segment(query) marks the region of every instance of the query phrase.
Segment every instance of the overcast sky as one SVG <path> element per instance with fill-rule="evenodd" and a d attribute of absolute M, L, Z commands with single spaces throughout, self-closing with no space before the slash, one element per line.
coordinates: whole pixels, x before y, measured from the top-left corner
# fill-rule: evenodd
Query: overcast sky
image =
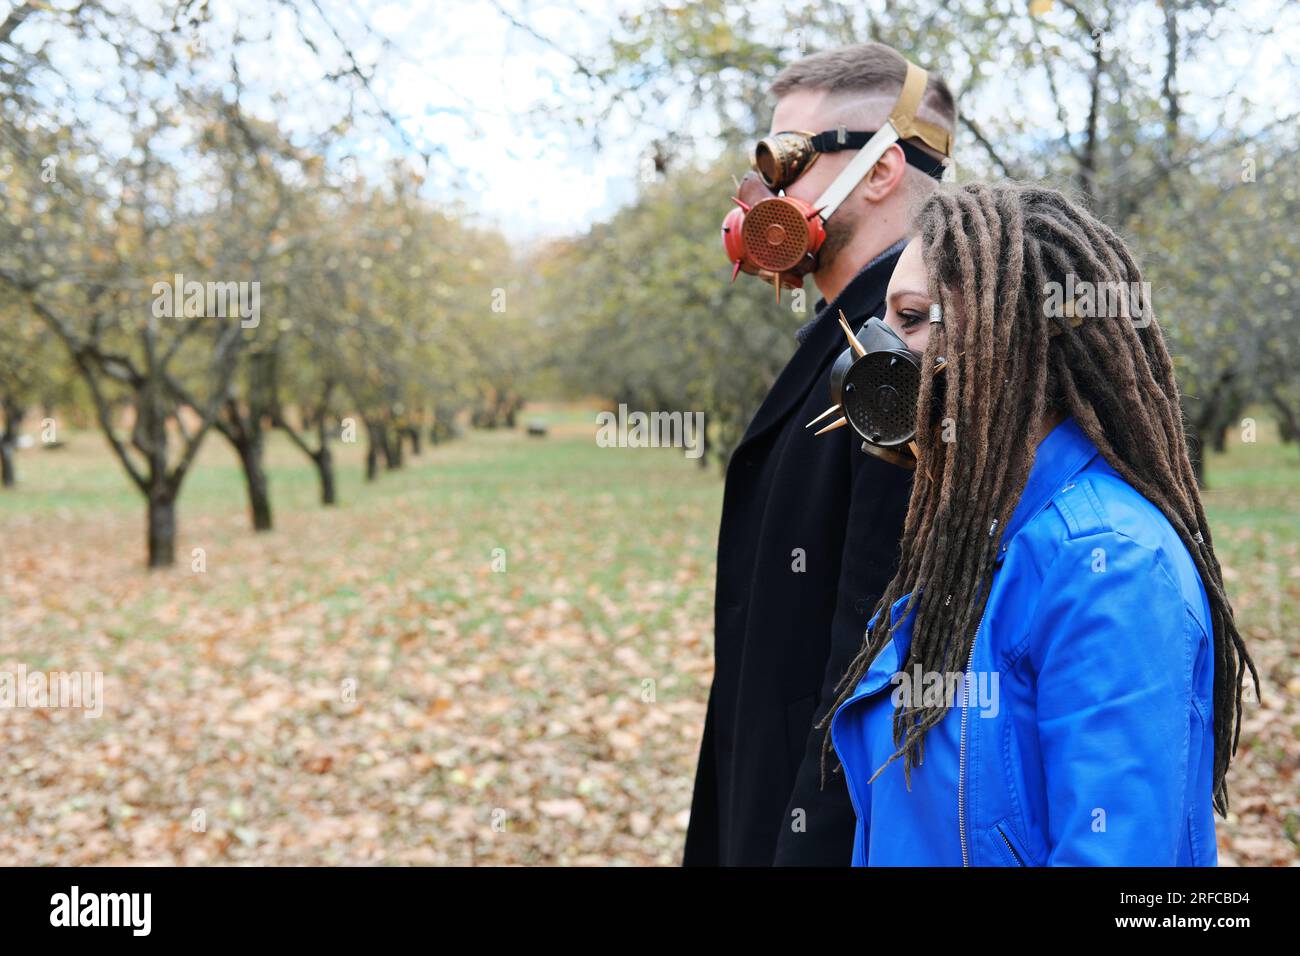
<path fill-rule="evenodd" d="M 457 200 L 517 241 L 580 231 L 635 198 L 644 130 L 606 129 L 607 147 L 598 154 L 571 133 L 542 127 L 529 116 L 530 106 L 568 102 L 580 87 L 568 54 L 583 58 L 604 50 L 622 12 L 642 9 L 644 0 L 318 0 L 333 27 L 366 67 L 373 67 L 375 93 L 414 144 L 440 144 L 447 158 L 436 161 L 426 190 L 435 200 Z M 322 71 L 338 67 L 337 44 L 307 2 L 300 22 L 285 6 L 260 0 L 210 0 L 211 20 L 197 34 L 214 52 L 237 28 L 243 36 L 238 62 L 245 106 L 291 130 L 320 130 L 323 117 L 337 117 L 346 87 L 322 79 Z M 1276 114 L 1295 109 L 1294 83 L 1285 81 L 1284 54 L 1294 53 L 1298 3 L 1279 7 L 1276 0 L 1244 0 L 1225 24 L 1287 20 L 1273 42 L 1258 47 L 1227 36 L 1212 45 L 1213 61 L 1182 65 L 1179 86 L 1192 93 L 1235 83 L 1258 103 L 1276 104 Z M 999 87 L 1003 63 L 980 64 L 987 76 L 978 102 L 962 105 L 986 118 L 1002 108 L 1038 118 L 1028 125 L 1049 138 L 1060 134 L 1054 104 L 1046 88 Z M 68 44 L 47 51 L 78 88 L 111 88 L 111 52 Z M 331 161 L 349 153 L 369 165 L 410 148 L 393 128 L 374 122 L 337 142 Z M 105 0 L 125 5 L 151 24 L 170 22 L 164 0 Z M 1150 76 L 1158 76 L 1164 51 L 1154 35 L 1151 43 L 1128 44 L 1136 57 L 1150 57 Z M 1212 127 L 1219 120 L 1196 110 L 1195 96 L 1186 97 L 1187 121 Z M 229 60 L 215 54 L 209 66 L 215 83 L 229 77 Z M 998 57 L 1014 58 L 1022 41 L 1010 34 Z M 324 52 L 317 58 L 300 39 L 304 29 Z M 40 42 L 40 30 L 24 25 L 23 43 Z M 750 0 L 750 9 L 782 4 L 783 0 Z M 111 117 L 106 117 L 103 141 L 112 147 Z M 1159 32 L 1161 23 L 1129 26 Z M 386 51 L 374 36 L 385 37 L 393 49 Z M 1 18 L 13 0 L 0 0 Z M 54 90 L 54 101 L 71 91 Z"/>
<path fill-rule="evenodd" d="M 406 2 L 332 0 L 331 14 L 351 36 L 362 37 L 358 16 L 400 48 L 402 56 L 382 58 L 377 80 L 383 96 L 408 129 L 446 146 L 452 166 L 467 171 L 460 185 L 468 205 L 517 239 L 580 231 L 635 198 L 642 141 L 630 130 L 608 129 L 608 146 L 598 154 L 558 131 L 544 133 L 525 113 L 533 103 L 562 101 L 576 79 L 568 53 L 581 57 L 603 50 L 617 25 L 619 14 L 646 6 L 637 0 L 446 0 Z M 1211 91 L 1235 83 L 1258 103 L 1273 103 L 1279 111 L 1296 109 L 1293 85 L 1279 80 L 1288 46 L 1284 34 L 1265 46 L 1247 45 L 1230 35 L 1233 22 L 1269 23 L 1282 17 L 1276 0 L 1241 0 L 1240 19 L 1226 16 L 1224 39 L 1212 45 L 1213 60 L 1179 66 L 1187 123 L 1216 124 L 1219 119 L 1197 112 L 1196 91 Z M 967 104 L 986 116 L 998 105 L 1037 116 L 1044 137 L 1059 135 L 1055 104 L 1048 89 L 1001 85 L 999 63 L 988 63 L 980 104 Z M 1150 22 L 1129 23 L 1126 29 L 1151 32 L 1150 44 L 1133 37 L 1120 38 L 1153 78 L 1163 69 L 1163 25 L 1153 7 Z M 559 52 L 510 22 L 500 8 L 565 51 Z M 1021 43 L 1011 35 L 1000 54 L 1008 62 L 1020 53 Z M 1287 35 L 1296 37 L 1297 5 L 1291 2 L 1286 20 Z M 782 0 L 749 0 L 755 13 L 765 4 L 782 6 Z M 1078 85 L 1078 117 L 1084 116 L 1083 85 Z M 384 142 L 367 142 L 362 151 L 383 150 Z M 465 110 L 473 119 L 473 135 L 464 122 Z M 744 157 L 737 157 L 737 172 L 744 171 Z"/>

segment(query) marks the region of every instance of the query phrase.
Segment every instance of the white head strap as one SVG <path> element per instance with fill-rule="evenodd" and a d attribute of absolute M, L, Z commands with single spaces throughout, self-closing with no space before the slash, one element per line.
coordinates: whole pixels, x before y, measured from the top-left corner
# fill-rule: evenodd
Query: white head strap
<path fill-rule="evenodd" d="M 951 133 L 938 126 L 916 118 L 916 113 L 926 88 L 928 77 L 927 72 L 908 61 L 905 80 L 889 119 L 872 137 L 814 204 L 823 220 L 828 219 L 890 147 L 901 139 L 915 136 L 945 157 L 951 157 Z"/>

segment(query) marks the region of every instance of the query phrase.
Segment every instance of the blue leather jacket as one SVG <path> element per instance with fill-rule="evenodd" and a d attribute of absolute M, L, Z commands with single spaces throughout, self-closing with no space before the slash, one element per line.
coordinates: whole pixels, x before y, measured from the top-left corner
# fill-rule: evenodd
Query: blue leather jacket
<path fill-rule="evenodd" d="M 973 680 L 951 679 L 953 709 L 926 735 L 923 762 L 911 769 L 911 791 L 906 790 L 901 756 L 868 785 L 868 779 L 895 751 L 891 720 L 915 611 L 910 612 L 832 720 L 832 736 L 857 814 L 853 865 L 1010 866 L 1073 865 L 1213 866 L 1218 862 L 1212 799 L 1214 657 L 1207 597 L 1190 555 L 1165 517 L 1111 468 L 1073 419 L 1066 419 L 1041 442 L 1023 494 L 1002 539 L 995 576 L 967 669 Z M 906 597 L 890 610 L 895 622 L 906 609 Z M 926 686 L 926 675 L 913 673 L 912 684 Z"/>

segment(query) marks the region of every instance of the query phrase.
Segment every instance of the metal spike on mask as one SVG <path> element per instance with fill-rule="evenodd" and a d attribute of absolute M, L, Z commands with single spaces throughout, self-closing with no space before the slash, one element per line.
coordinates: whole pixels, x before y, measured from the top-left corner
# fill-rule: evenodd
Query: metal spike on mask
<path fill-rule="evenodd" d="M 841 417 L 814 433 L 814 436 L 818 436 L 831 431 L 835 430 L 848 424 L 848 420 L 847 417 Z"/>
<path fill-rule="evenodd" d="M 865 356 L 866 351 L 853 332 L 846 319 L 843 310 L 840 310 L 840 324 L 855 354 L 859 357 Z"/>
<path fill-rule="evenodd" d="M 833 405 L 810 421 L 805 427 L 809 428 L 833 414 L 841 411 L 841 404 Z"/>

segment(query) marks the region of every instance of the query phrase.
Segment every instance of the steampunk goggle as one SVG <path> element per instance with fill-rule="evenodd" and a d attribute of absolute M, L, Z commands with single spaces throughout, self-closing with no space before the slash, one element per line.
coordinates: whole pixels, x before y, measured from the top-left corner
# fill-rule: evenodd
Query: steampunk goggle
<path fill-rule="evenodd" d="M 787 188 L 809 169 L 822 153 L 863 149 L 879 131 L 850 131 L 842 126 L 837 129 L 818 133 L 803 131 L 782 131 L 761 139 L 753 148 L 751 165 L 769 189 L 778 190 Z M 936 179 L 941 179 L 947 162 L 943 159 L 933 157 L 909 142 L 897 140 L 909 164 Z M 947 147 L 946 132 L 943 141 Z"/>

